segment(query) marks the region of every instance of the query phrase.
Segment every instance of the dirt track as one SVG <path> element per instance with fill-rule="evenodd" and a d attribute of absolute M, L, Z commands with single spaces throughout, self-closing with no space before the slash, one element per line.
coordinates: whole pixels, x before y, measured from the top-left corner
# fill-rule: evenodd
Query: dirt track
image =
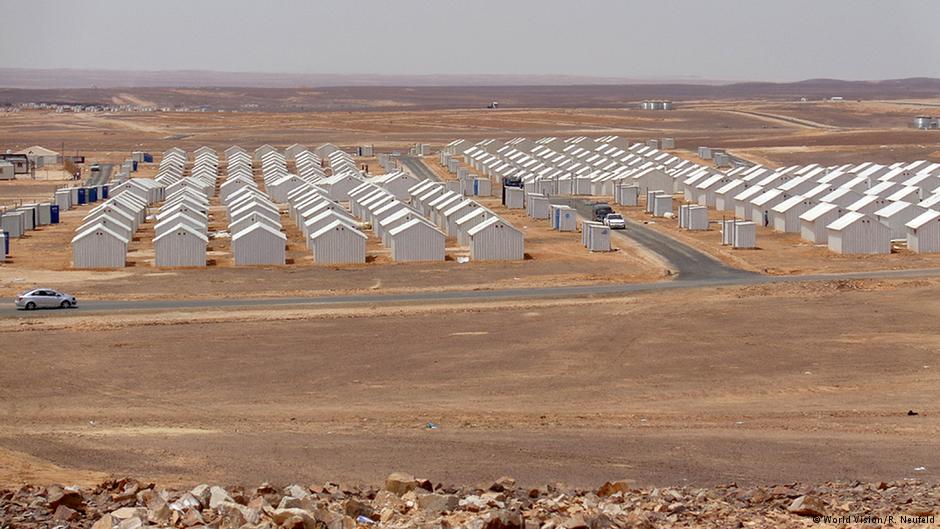
<path fill-rule="evenodd" d="M 5 368 L 0 374 L 0 449 L 0 458 L 17 460 L 23 454 L 64 468 L 70 478 L 94 480 L 86 471 L 125 474 L 182 483 L 216 479 L 228 482 L 355 480 L 377 482 L 392 469 L 404 469 L 445 481 L 475 484 L 508 472 L 526 483 L 562 479 L 573 484 L 594 484 L 614 476 L 654 483 L 776 482 L 838 479 L 934 479 L 940 462 L 936 317 L 940 316 L 937 283 L 907 281 L 753 287 L 557 305 L 549 303 L 463 310 L 458 306 L 324 317 L 311 313 L 296 321 L 122 326 L 120 316 L 106 322 L 85 321 L 67 330 L 44 330 L 41 321 L 2 335 Z M 0 477 L 7 484 L 24 478 L 14 468 Z M 441 426 L 428 431 L 428 420 Z"/>

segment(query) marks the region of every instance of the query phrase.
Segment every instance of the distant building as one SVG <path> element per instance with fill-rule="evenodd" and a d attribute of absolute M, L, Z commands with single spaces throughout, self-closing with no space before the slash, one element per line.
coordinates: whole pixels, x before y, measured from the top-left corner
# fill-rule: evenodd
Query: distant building
<path fill-rule="evenodd" d="M 5 154 L 0 154 L 0 160 L 3 160 L 13 164 L 15 174 L 29 174 L 30 170 L 28 157 L 24 154 L 17 154 L 7 153 Z"/>
<path fill-rule="evenodd" d="M 15 169 L 13 164 L 9 162 L 4 160 L 0 160 L 0 180 L 10 180 L 15 179 Z"/>
<path fill-rule="evenodd" d="M 37 145 L 18 151 L 14 154 L 26 155 L 30 162 L 35 163 L 36 167 L 39 167 L 61 163 L 61 155 L 54 151 Z"/>
<path fill-rule="evenodd" d="M 918 116 L 914 118 L 913 117 L 912 126 L 917 129 L 933 129 L 940 128 L 940 118 L 934 118 L 927 116 Z"/>
<path fill-rule="evenodd" d="M 640 107 L 643 110 L 673 110 L 674 106 L 672 101 L 666 100 L 648 100 L 641 102 Z"/>

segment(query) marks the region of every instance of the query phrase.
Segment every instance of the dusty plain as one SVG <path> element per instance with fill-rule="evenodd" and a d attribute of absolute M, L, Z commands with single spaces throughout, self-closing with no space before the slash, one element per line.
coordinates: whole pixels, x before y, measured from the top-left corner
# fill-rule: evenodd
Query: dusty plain
<path fill-rule="evenodd" d="M 0 323 L 0 486 L 29 482 L 97 482 L 106 476 L 127 475 L 181 485 L 213 480 L 227 483 L 381 481 L 391 470 L 404 470 L 445 482 L 482 483 L 507 473 L 528 484 L 561 481 L 586 486 L 621 477 L 652 485 L 920 479 L 935 482 L 940 465 L 939 282 L 926 279 L 809 282 L 685 290 L 620 297 L 339 307 L 185 311 L 4 318 Z M 770 165 L 940 159 L 940 133 L 910 130 L 909 119 L 940 104 L 930 99 L 811 102 L 742 99 L 685 101 L 673 113 L 617 108 L 425 109 L 290 113 L 170 113 L 58 114 L 36 111 L 0 115 L 0 147 L 16 149 L 36 144 L 84 153 L 90 161 L 120 161 L 131 151 L 182 148 L 334 143 L 346 147 L 374 143 L 378 151 L 404 150 L 417 141 L 438 147 L 455 138 L 615 134 L 639 140 L 675 136 L 679 155 L 694 159 L 697 146 L 724 147 L 743 157 Z M 392 265 L 372 240 L 371 261 L 359 267 L 315 267 L 297 249 L 295 262 L 284 267 L 237 269 L 220 262 L 203 270 L 160 270 L 149 265 L 146 237 L 141 237 L 130 268 L 111 272 L 70 271 L 67 243 L 84 212 L 68 212 L 63 224 L 34 232 L 17 243 L 33 251 L 0 266 L 0 295 L 7 296 L 36 281 L 60 285 L 87 299 L 147 299 L 208 296 L 245 297 L 662 281 L 664 265 L 633 242 L 616 240 L 620 252 L 591 256 L 570 238 L 517 215 L 511 222 L 526 227 L 528 260 L 510 264 L 459 264 L 455 248 L 443 264 Z M 736 253 L 719 248 L 717 230 L 689 236 L 665 221 L 650 225 L 740 268 L 771 275 L 938 267 L 939 261 L 898 252 L 880 259 L 842 259 L 785 237 L 759 231 L 760 250 Z M 42 179 L 0 183 L 0 200 L 39 197 L 62 183 Z"/>

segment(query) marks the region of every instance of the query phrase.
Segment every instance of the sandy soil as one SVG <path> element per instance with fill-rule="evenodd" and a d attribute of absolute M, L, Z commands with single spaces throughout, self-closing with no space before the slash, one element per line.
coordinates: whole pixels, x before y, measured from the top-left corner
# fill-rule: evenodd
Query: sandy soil
<path fill-rule="evenodd" d="M 395 468 L 446 481 L 475 483 L 508 473 L 527 483 L 563 479 L 572 484 L 595 484 L 616 475 L 648 483 L 785 482 L 799 480 L 933 478 L 940 463 L 936 318 L 940 315 L 936 280 L 761 286 L 571 302 L 507 303 L 493 307 L 450 305 L 330 311 L 286 311 L 286 321 L 275 321 L 277 310 L 171 324 L 117 317 L 108 322 L 80 316 L 63 329 L 59 319 L 1 328 L 4 370 L 0 371 L 1 483 L 22 482 L 24 461 L 37 468 L 68 469 L 79 480 L 99 472 L 179 483 L 216 479 L 228 482 L 359 480 L 375 483 Z"/>
<path fill-rule="evenodd" d="M 651 484 L 772 483 L 840 479 L 874 481 L 915 477 L 935 481 L 940 462 L 937 356 L 940 282 L 919 280 L 772 285 L 649 294 L 632 297 L 526 302 L 185 312 L 171 314 L 10 318 L 0 324 L 0 485 L 31 481 L 97 482 L 104 475 L 134 475 L 163 483 L 381 481 L 391 470 L 405 470 L 440 481 L 479 483 L 509 473 L 524 483 L 563 481 L 588 486 L 619 476 Z M 725 147 L 767 164 L 940 159 L 936 139 L 905 127 L 928 101 L 811 104 L 759 101 L 686 102 L 675 112 L 645 112 L 629 109 L 537 109 L 275 113 L 74 115 L 30 112 L 0 116 L 0 147 L 65 144 L 96 161 L 121 161 L 131 150 L 181 148 L 303 144 L 376 145 L 378 151 L 404 150 L 417 140 L 437 147 L 454 138 L 618 134 L 632 139 L 673 136 L 686 157 L 699 145 Z M 213 265 L 204 270 L 156 270 L 146 226 L 139 234 L 128 269 L 102 272 L 70 271 L 67 244 L 88 207 L 63 214 L 63 224 L 38 230 L 15 242 L 13 261 L 0 265 L 0 297 L 48 281 L 84 298 L 230 297 L 534 286 L 656 279 L 663 267 L 626 242 L 611 254 L 588 254 L 573 234 L 559 234 L 515 211 L 503 210 L 495 198 L 484 201 L 526 232 L 528 260 L 517 263 L 388 264 L 377 241 L 369 240 L 370 263 L 358 267 L 318 267 L 311 264 L 294 225 L 285 220 L 293 263 L 284 267 L 232 268 L 226 241 L 212 240 Z M 718 246 L 719 232 L 679 233 L 673 221 L 656 220 L 653 226 L 743 268 L 779 274 L 939 266 L 932 258 L 899 253 L 873 258 L 840 257 L 763 229 L 758 232 L 759 251 L 734 251 Z M 54 182 L 0 182 L 0 200 L 50 193 Z M 464 250 L 448 246 L 452 258 Z"/>

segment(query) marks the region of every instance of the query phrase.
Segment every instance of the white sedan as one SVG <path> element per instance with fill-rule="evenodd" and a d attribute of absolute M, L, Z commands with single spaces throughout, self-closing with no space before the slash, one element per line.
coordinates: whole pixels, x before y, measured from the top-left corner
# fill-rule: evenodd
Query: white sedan
<path fill-rule="evenodd" d="M 625 229 L 625 221 L 624 217 L 620 214 L 612 213 L 607 215 L 604 219 L 604 224 L 613 230 L 618 229 Z"/>
<path fill-rule="evenodd" d="M 51 289 L 45 288 L 40 288 L 25 292 L 17 296 L 14 301 L 17 308 L 20 309 L 31 310 L 39 308 L 72 308 L 77 307 L 77 300 L 74 296 Z"/>

